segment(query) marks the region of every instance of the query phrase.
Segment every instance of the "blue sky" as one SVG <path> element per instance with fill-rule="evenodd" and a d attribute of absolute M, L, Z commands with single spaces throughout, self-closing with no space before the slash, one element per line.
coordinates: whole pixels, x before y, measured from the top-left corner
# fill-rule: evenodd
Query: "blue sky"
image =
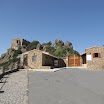
<path fill-rule="evenodd" d="M 0 51 L 0 55 L 5 52 L 10 46 L 12 40 L 16 37 L 24 38 L 30 41 L 37 40 L 41 43 L 50 41 L 54 42 L 56 38 L 62 39 L 64 42 L 69 41 L 73 43 L 73 45 L 74 49 L 78 51 L 79 53 L 83 53 L 87 47 L 88 48 L 94 46 L 103 46 L 104 42 L 104 38 L 103 40 L 104 34 L 104 0 L 0 0 Z"/>

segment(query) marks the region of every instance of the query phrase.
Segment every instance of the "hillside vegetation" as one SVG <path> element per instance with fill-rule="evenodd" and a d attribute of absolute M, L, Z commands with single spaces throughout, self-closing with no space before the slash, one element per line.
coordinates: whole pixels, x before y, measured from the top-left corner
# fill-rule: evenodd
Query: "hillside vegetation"
<path fill-rule="evenodd" d="M 38 49 L 41 50 L 48 52 L 56 56 L 61 57 L 66 57 L 74 55 L 79 55 L 77 56 L 81 55 L 75 50 L 73 50 L 73 48 L 72 43 L 71 43 L 67 41 L 68 44 L 66 44 L 64 45 L 63 41 L 58 39 L 57 38 L 55 42 L 53 45 L 51 41 L 47 42 L 49 43 L 43 43 L 42 45 L 38 42 L 40 41 L 34 41 L 30 43 L 27 47 L 27 51 L 34 49 Z M 57 42 L 58 41 L 60 42 Z"/>

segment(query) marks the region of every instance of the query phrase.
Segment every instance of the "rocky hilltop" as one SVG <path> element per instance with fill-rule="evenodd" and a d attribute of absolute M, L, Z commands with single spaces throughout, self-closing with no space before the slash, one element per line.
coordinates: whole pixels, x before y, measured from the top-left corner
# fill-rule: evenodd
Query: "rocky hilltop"
<path fill-rule="evenodd" d="M 24 50 L 30 43 L 30 42 L 24 39 L 19 38 L 15 38 L 12 42 L 11 44 L 11 48 L 15 50 L 21 49 L 22 51 L 26 51 Z"/>
<path fill-rule="evenodd" d="M 41 42 L 37 41 L 30 42 L 24 39 L 18 38 L 16 38 L 12 41 L 11 46 L 7 51 L 7 52 L 1 55 L 0 60 L 0 66 L 9 66 L 10 68 L 12 67 L 16 67 L 18 66 L 19 58 L 19 54 L 23 54 L 21 53 L 35 49 L 42 50 L 50 53 L 55 55 L 59 57 L 65 57 L 69 56 L 74 55 L 74 54 L 79 55 L 79 53 L 77 51 L 73 50 L 73 46 L 71 42 L 67 41 L 65 44 L 62 40 L 58 39 L 56 39 L 53 45 L 51 41 L 50 41 L 47 43 L 40 44 L 40 43 Z"/>
<path fill-rule="evenodd" d="M 66 42 L 65 44 L 62 40 L 58 39 L 55 40 L 54 44 L 50 43 L 52 42 L 50 41 L 47 43 L 40 44 L 40 43 L 41 42 L 37 41 L 30 42 L 24 39 L 18 38 L 16 38 L 12 41 L 11 46 L 7 51 L 6 53 L 2 54 L 0 59 L 0 63 L 3 63 L 7 61 L 12 58 L 14 54 L 18 51 L 17 55 L 18 54 L 22 54 L 21 53 L 34 49 L 36 49 L 46 51 L 51 53 L 57 56 L 62 57 L 70 56 L 71 55 L 76 54 L 78 55 L 79 53 L 77 51 L 73 50 L 73 46 L 71 42 L 67 41 Z"/>
<path fill-rule="evenodd" d="M 11 60 L 15 54 L 21 54 L 22 53 L 26 51 L 26 47 L 30 44 L 30 42 L 24 39 L 18 38 L 16 38 L 12 41 L 11 46 L 8 50 L 7 48 L 7 52 L 1 55 L 0 62 L 1 63 L 7 62 L 10 58 Z M 18 50 L 18 53 L 17 52 Z"/>

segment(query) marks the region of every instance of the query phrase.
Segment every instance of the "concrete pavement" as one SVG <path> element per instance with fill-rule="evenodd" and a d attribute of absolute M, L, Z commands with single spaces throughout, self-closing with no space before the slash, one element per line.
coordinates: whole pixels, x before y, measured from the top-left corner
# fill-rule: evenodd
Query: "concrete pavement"
<path fill-rule="evenodd" d="M 29 104 L 104 104 L 104 71 L 93 71 L 81 69 L 73 68 L 72 70 L 71 68 L 69 69 L 67 68 L 53 73 L 47 72 L 34 72 L 29 75 Z"/>

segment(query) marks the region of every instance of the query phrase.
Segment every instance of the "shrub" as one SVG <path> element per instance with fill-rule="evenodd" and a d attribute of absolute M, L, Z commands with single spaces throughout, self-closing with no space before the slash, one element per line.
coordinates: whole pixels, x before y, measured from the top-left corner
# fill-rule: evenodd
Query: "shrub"
<path fill-rule="evenodd" d="M 54 55 L 58 56 L 59 57 L 63 57 L 64 52 L 61 46 L 58 46 L 58 47 L 54 53 Z"/>
<path fill-rule="evenodd" d="M 54 55 L 58 56 L 59 57 L 66 57 L 67 56 L 67 52 L 70 54 L 68 56 L 76 55 L 80 56 L 80 54 L 76 51 L 68 47 L 62 47 L 61 45 L 59 46 L 58 47 L 54 53 Z"/>
<path fill-rule="evenodd" d="M 36 49 L 36 48 L 39 43 L 38 41 L 34 41 L 32 42 L 28 45 L 26 49 L 27 51 L 31 50 Z"/>
<path fill-rule="evenodd" d="M 75 50 L 74 49 L 74 54 L 80 56 L 80 54 Z"/>
<path fill-rule="evenodd" d="M 44 43 L 41 45 L 45 46 L 43 45 L 47 45 L 51 46 L 52 44 L 52 42 L 50 40 L 48 43 Z"/>
<path fill-rule="evenodd" d="M 21 49 L 17 49 L 19 50 L 15 50 L 14 53 L 13 58 L 15 58 L 19 55 L 17 54 L 22 54 L 22 53 Z"/>
<path fill-rule="evenodd" d="M 48 52 L 52 54 L 54 54 L 55 49 L 53 48 L 55 47 L 47 46 L 46 48 L 46 52 Z"/>

